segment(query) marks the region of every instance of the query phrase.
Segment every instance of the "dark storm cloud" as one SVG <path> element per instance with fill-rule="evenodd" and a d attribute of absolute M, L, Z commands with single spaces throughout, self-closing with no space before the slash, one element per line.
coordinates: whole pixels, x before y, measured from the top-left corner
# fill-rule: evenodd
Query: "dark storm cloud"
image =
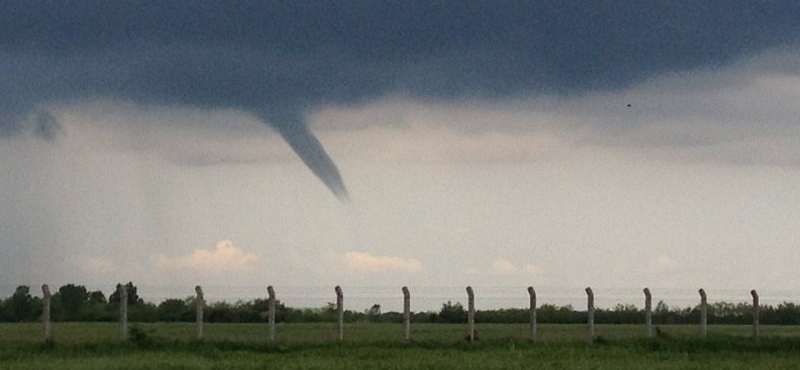
<path fill-rule="evenodd" d="M 524 94 L 572 94 L 625 87 L 662 73 L 722 65 L 744 55 L 797 40 L 800 33 L 800 3 L 793 1 L 557 1 L 238 1 L 222 2 L 200 1 L 70 1 L 7 1 L 0 13 L 0 133 L 8 135 L 23 130 L 31 113 L 50 103 L 67 103 L 99 98 L 160 105 L 186 105 L 204 108 L 238 108 L 255 113 L 274 126 L 320 178 L 337 194 L 346 194 L 335 167 L 302 119 L 304 112 L 321 104 L 361 102 L 394 92 L 432 99 L 474 98 L 497 99 Z"/>

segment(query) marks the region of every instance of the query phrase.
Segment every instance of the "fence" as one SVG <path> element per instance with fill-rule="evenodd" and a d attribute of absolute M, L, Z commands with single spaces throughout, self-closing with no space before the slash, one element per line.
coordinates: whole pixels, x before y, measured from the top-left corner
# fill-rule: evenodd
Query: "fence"
<path fill-rule="evenodd" d="M 128 341 L 128 295 L 125 284 L 118 284 L 120 340 Z M 267 341 L 273 343 L 276 339 L 276 321 L 275 316 L 277 295 L 275 290 L 272 286 L 268 286 Z M 51 306 L 51 295 L 49 287 L 45 283 L 42 287 L 43 297 L 43 310 L 42 319 L 45 341 L 52 341 Z M 595 325 L 595 296 L 591 287 L 586 287 L 587 310 L 586 335 L 587 341 L 592 342 L 596 339 Z M 468 301 L 467 322 L 467 334 L 466 338 L 470 343 L 477 339 L 475 327 L 475 294 L 472 286 L 466 286 L 466 292 Z M 334 288 L 336 299 L 335 305 L 337 326 L 336 337 L 338 341 L 344 341 L 344 291 L 339 285 Z M 205 299 L 202 286 L 195 286 L 196 327 L 197 339 L 202 340 L 205 336 L 203 331 Z M 403 300 L 403 338 L 407 341 L 411 340 L 411 291 L 404 285 L 401 289 Z M 537 319 L 537 299 L 535 289 L 530 285 L 527 289 L 530 303 L 529 310 L 530 315 L 529 338 L 533 342 L 537 341 L 538 334 Z M 645 301 L 644 308 L 645 324 L 644 332 L 649 339 L 655 337 L 652 319 L 652 295 L 649 288 L 643 288 Z M 700 301 L 699 336 L 703 338 L 707 337 L 708 309 L 707 295 L 704 289 L 699 289 Z M 751 290 L 752 302 L 752 338 L 757 341 L 760 335 L 759 322 L 760 307 L 759 296 L 756 290 Z"/>

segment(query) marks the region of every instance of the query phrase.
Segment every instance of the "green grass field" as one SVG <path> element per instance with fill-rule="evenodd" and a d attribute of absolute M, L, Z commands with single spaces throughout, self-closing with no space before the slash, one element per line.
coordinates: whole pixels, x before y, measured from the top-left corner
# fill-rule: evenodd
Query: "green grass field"
<path fill-rule="evenodd" d="M 385 369 L 734 369 L 797 369 L 800 365 L 800 327 L 762 327 L 762 338 L 757 342 L 749 338 L 750 326 L 710 326 L 708 339 L 699 339 L 697 326 L 661 326 L 661 338 L 651 340 L 645 339 L 643 326 L 625 325 L 597 325 L 596 330 L 599 340 L 587 344 L 585 325 L 539 325 L 539 342 L 531 344 L 527 339 L 527 325 L 493 324 L 477 324 L 479 340 L 471 344 L 464 341 L 465 325 L 421 324 L 412 326 L 412 341 L 406 344 L 402 339 L 402 325 L 359 323 L 346 325 L 344 342 L 335 341 L 335 324 L 284 324 L 277 327 L 277 341 L 271 345 L 266 342 L 266 325 L 250 324 L 205 324 L 205 341 L 195 341 L 195 327 L 191 324 L 136 324 L 129 343 L 120 342 L 118 326 L 112 323 L 54 323 L 52 344 L 42 344 L 42 326 L 38 324 L 0 324 L 0 369 Z"/>

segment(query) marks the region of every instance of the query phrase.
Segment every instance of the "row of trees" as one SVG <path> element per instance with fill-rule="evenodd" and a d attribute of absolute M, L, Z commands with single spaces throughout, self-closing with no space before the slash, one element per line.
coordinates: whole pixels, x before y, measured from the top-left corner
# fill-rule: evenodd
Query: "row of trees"
<path fill-rule="evenodd" d="M 59 288 L 51 297 L 51 318 L 55 321 L 112 321 L 118 319 L 119 301 L 118 285 L 116 290 L 108 298 L 100 291 L 89 291 L 85 286 L 68 284 Z M 11 322 L 35 321 L 40 319 L 43 312 L 43 303 L 41 298 L 32 296 L 30 291 L 30 287 L 22 285 L 17 287 L 11 297 L 0 301 L 0 321 Z M 137 287 L 130 282 L 126 285 L 129 306 L 136 307 L 154 306 L 145 302 L 138 296 Z M 129 316 L 133 319 L 137 316 Z"/>
<path fill-rule="evenodd" d="M 117 290 L 107 298 L 101 291 L 90 291 L 80 285 L 68 284 L 61 287 L 51 296 L 51 320 L 56 321 L 114 321 L 118 319 L 119 301 Z M 143 300 L 138 296 L 136 286 L 129 282 L 126 286 L 128 294 L 128 318 L 134 322 L 193 322 L 196 318 L 195 297 L 180 299 L 167 299 L 157 305 Z M 264 322 L 269 304 L 265 298 L 247 301 L 210 303 L 204 310 L 204 321 L 225 323 L 242 322 Z M 41 298 L 32 296 L 28 286 L 18 286 L 12 296 L 0 301 L 0 321 L 13 322 L 38 321 L 43 311 Z M 332 322 L 336 320 L 335 305 L 331 303 L 321 308 L 292 308 L 276 302 L 276 322 Z M 747 324 L 752 322 L 752 306 L 747 303 L 716 302 L 709 305 L 708 324 Z M 670 307 L 660 300 L 653 310 L 653 324 L 695 324 L 699 322 L 700 312 L 699 307 Z M 800 306 L 785 301 L 777 306 L 765 305 L 760 308 L 760 323 L 768 325 L 800 325 Z M 618 305 L 612 309 L 595 309 L 595 322 L 599 324 L 644 324 L 644 311 L 632 305 Z M 537 308 L 537 321 L 541 323 L 586 323 L 588 312 L 577 310 L 570 305 L 562 306 L 544 304 Z M 460 303 L 446 302 L 439 311 L 413 313 L 412 321 L 419 323 L 464 323 L 467 319 L 467 312 Z M 525 308 L 476 310 L 476 321 L 487 323 L 525 323 L 530 321 L 529 310 Z M 402 314 L 398 312 L 382 312 L 379 304 L 362 311 L 345 310 L 344 316 L 345 322 L 357 322 L 361 321 L 402 323 Z"/>

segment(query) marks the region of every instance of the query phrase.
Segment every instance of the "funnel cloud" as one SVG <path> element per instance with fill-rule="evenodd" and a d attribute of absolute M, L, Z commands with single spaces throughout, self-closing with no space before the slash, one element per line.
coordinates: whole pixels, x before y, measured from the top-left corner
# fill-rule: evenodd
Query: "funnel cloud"
<path fill-rule="evenodd" d="M 328 188 L 341 202 L 349 202 L 349 196 L 336 165 L 326 152 L 322 145 L 303 121 L 302 117 L 292 111 L 275 114 L 261 113 L 263 119 L 274 126 L 284 139 L 297 154 L 303 162 Z"/>

